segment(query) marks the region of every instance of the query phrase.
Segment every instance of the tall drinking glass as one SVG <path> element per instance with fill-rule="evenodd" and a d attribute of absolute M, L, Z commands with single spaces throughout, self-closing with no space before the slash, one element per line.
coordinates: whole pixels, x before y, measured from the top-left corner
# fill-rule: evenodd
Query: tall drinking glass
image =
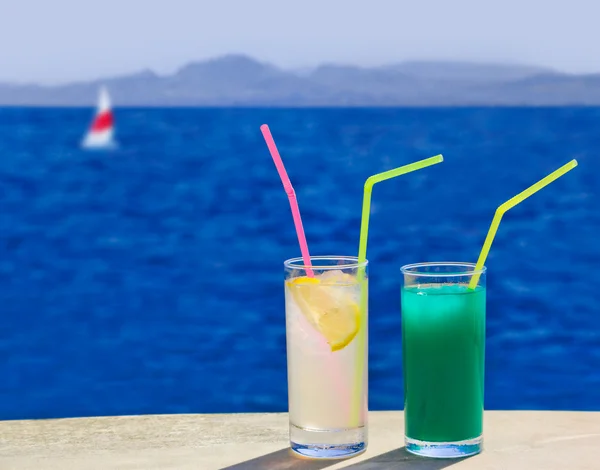
<path fill-rule="evenodd" d="M 444 458 L 461 457 L 479 453 L 482 449 L 483 436 L 485 321 L 486 303 L 485 268 L 475 272 L 475 265 L 470 263 L 441 262 L 413 264 L 402 267 L 403 281 L 401 296 L 404 382 L 405 443 L 407 451 L 423 456 Z M 468 285 L 474 275 L 480 275 L 477 286 L 470 290 Z"/>
<path fill-rule="evenodd" d="M 311 268 L 315 277 L 309 277 L 302 259 L 298 258 L 285 261 L 286 334 L 287 344 L 288 392 L 290 427 L 290 446 L 296 453 L 313 458 L 342 458 L 365 451 L 367 444 L 367 386 L 368 382 L 367 343 L 367 297 L 368 293 L 367 262 L 359 263 L 357 257 L 339 256 L 311 257 Z"/>

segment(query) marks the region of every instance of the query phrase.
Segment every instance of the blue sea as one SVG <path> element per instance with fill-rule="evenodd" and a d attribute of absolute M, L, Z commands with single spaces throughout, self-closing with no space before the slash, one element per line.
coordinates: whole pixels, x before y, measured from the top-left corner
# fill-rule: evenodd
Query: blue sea
<path fill-rule="evenodd" d="M 373 410 L 403 408 L 399 266 L 407 263 L 438 260 L 476 261 L 496 206 L 575 157 L 580 166 L 505 214 L 488 259 L 488 314 L 485 405 L 489 409 L 600 410 L 600 108 L 301 109 L 116 109 L 118 148 L 112 151 L 84 151 L 78 146 L 94 110 L 2 108 L 0 118 L 0 419 L 130 414 L 286 411 L 287 405 L 283 279 L 283 260 L 300 255 L 288 202 L 258 126 L 269 123 L 296 190 L 311 254 L 357 254 L 363 183 L 369 175 L 442 153 L 444 163 L 376 185 L 373 195 L 368 251 L 370 266 L 369 406 Z"/>

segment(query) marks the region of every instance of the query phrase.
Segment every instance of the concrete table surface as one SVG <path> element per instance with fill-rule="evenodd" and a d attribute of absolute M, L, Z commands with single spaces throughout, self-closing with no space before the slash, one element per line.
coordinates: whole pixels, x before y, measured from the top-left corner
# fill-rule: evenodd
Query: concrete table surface
<path fill-rule="evenodd" d="M 485 413 L 484 450 L 482 454 L 458 461 L 425 459 L 410 455 L 403 449 L 403 413 L 399 411 L 369 413 L 369 449 L 360 456 L 344 461 L 314 461 L 297 458 L 288 451 L 287 414 L 247 414 L 165 415 L 14 421 L 0 421 L 0 470 L 107 470 L 111 469 L 176 470 L 276 470 L 281 469 L 304 470 L 336 469 L 371 470 L 399 470 L 406 469 L 439 470 L 449 467 L 453 470 L 565 470 L 600 470 L 600 413 L 570 412 L 490 411 Z"/>

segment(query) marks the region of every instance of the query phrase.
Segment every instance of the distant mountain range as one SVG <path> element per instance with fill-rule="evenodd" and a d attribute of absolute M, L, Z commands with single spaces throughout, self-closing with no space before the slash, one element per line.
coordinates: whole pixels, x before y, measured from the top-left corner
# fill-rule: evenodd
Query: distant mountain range
<path fill-rule="evenodd" d="M 205 61 L 190 63 L 172 75 L 160 76 L 150 71 L 114 78 L 56 86 L 24 85 L 0 83 L 0 105 L 23 106 L 93 106 L 95 102 L 99 86 L 106 84 L 116 106 L 278 106 L 301 107 L 368 106 L 471 106 L 484 105 L 508 106 L 563 105 L 600 105 L 600 74 L 571 75 L 544 68 L 524 66 L 454 62 L 407 62 L 395 65 L 368 68 L 337 65 L 322 65 L 313 69 L 298 71 L 286 70 L 239 55 L 231 55 Z"/>

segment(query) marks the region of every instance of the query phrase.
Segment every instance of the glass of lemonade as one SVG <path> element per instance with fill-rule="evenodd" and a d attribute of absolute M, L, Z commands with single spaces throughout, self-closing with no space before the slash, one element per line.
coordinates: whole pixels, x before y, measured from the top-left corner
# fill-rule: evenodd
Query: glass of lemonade
<path fill-rule="evenodd" d="M 470 263 L 441 262 L 413 264 L 402 267 L 403 281 L 401 296 L 404 385 L 405 442 L 407 451 L 423 456 L 445 458 L 462 457 L 479 453 L 482 449 L 483 435 L 485 322 L 486 306 L 485 268 L 475 272 L 475 265 Z M 480 277 L 474 290 L 467 286 L 476 274 Z"/>
<path fill-rule="evenodd" d="M 301 258 L 290 259 L 284 262 L 285 271 L 286 324 L 290 442 L 291 448 L 300 455 L 315 458 L 344 458 L 363 452 L 367 445 L 367 392 L 368 378 L 367 297 L 368 293 L 367 262 L 359 263 L 357 257 L 337 256 L 311 257 L 311 267 L 313 277 Z"/>

